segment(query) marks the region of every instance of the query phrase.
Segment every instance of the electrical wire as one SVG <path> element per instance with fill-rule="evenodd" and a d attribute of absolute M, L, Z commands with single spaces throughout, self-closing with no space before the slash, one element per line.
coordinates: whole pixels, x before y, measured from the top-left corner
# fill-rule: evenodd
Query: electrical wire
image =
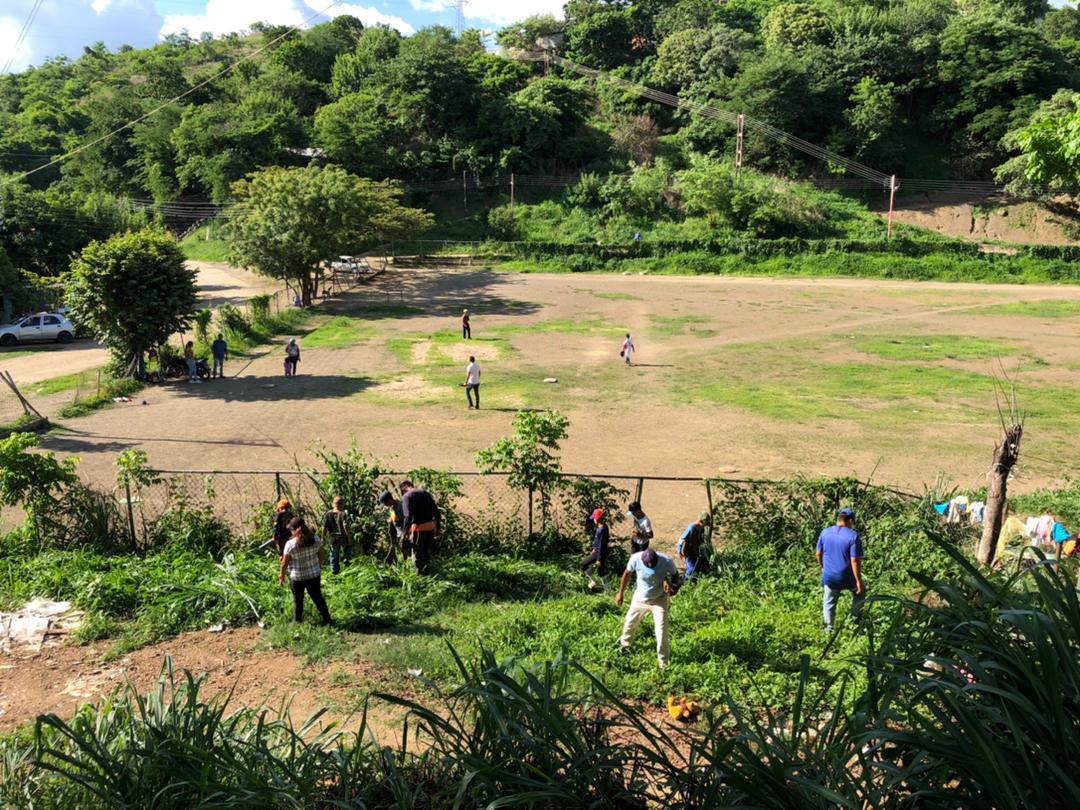
<path fill-rule="evenodd" d="M 0 71 L 0 76 L 5 75 L 13 63 L 15 57 L 23 44 L 33 25 L 35 19 L 43 3 L 43 0 L 36 0 L 30 11 L 6 61 Z"/>
<path fill-rule="evenodd" d="M 225 68 L 182 93 L 150 110 L 146 113 L 103 135 L 64 154 L 41 166 L 7 178 L 7 182 L 18 181 L 58 164 L 109 139 L 139 123 L 226 75 L 245 62 L 249 61 L 290 35 L 300 30 L 310 22 L 323 15 L 340 4 L 344 0 L 335 0 L 324 8 L 308 17 L 297 26 L 292 26 L 280 35 L 249 54 L 245 55 Z"/>

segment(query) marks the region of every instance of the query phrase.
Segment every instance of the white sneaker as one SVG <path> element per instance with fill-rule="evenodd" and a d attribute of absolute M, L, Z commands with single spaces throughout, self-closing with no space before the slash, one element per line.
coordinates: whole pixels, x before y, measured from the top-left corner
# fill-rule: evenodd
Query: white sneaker
<path fill-rule="evenodd" d="M 191 382 L 198 384 L 201 384 L 203 380 L 199 379 L 193 379 Z"/>

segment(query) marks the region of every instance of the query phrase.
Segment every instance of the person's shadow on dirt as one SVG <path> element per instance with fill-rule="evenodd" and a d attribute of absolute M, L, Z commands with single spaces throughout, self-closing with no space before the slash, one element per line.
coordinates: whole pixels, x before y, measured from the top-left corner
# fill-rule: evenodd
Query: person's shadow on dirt
<path fill-rule="evenodd" d="M 306 375 L 301 372 L 294 377 L 245 375 L 236 378 L 210 379 L 201 384 L 179 383 L 174 386 L 178 395 L 195 399 L 220 400 L 227 402 L 246 402 L 338 398 L 347 397 L 366 390 L 376 385 L 376 381 L 362 376 L 332 375 Z"/>

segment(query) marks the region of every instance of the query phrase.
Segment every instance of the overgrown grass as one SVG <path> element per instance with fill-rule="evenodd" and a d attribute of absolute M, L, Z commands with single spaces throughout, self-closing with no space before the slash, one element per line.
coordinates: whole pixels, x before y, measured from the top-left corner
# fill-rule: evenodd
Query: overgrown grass
<path fill-rule="evenodd" d="M 776 277 L 843 277 L 927 281 L 1003 283 L 1012 284 L 1076 283 L 1077 278 L 1074 264 L 1063 260 L 1028 257 L 1013 257 L 997 254 L 974 257 L 940 254 L 918 257 L 888 254 L 861 254 L 831 253 L 762 259 L 738 254 L 720 255 L 702 252 L 678 254 L 663 257 L 616 260 L 591 264 L 588 270 L 612 273 L 683 275 L 718 275 Z M 495 269 L 507 272 L 568 273 L 575 269 L 569 257 L 565 259 L 537 260 L 517 260 L 498 264 Z"/>
<path fill-rule="evenodd" d="M 89 390 L 96 387 L 99 377 L 104 371 L 94 369 L 73 374 L 63 375 L 29 385 L 29 391 L 34 395 L 43 397 L 74 390 L 78 388 Z"/>
<path fill-rule="evenodd" d="M 130 378 L 119 379 L 109 377 L 102 380 L 102 391 L 78 400 L 63 406 L 56 411 L 57 418 L 64 419 L 78 418 L 114 404 L 114 397 L 133 397 L 143 389 L 143 384 L 137 380 Z"/>
<path fill-rule="evenodd" d="M 204 226 L 193 233 L 181 242 L 181 248 L 188 260 L 221 263 L 228 262 L 230 242 L 222 236 L 222 230 L 220 224 L 212 226 Z M 208 233 L 215 234 L 214 238 L 207 238 Z"/>

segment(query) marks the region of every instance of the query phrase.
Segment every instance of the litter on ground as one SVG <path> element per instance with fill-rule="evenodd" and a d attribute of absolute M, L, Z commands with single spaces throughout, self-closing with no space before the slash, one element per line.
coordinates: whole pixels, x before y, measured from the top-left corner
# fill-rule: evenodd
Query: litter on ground
<path fill-rule="evenodd" d="M 0 652 L 21 649 L 28 649 L 36 652 L 49 643 L 57 643 L 81 625 L 84 613 L 74 610 L 70 602 L 55 602 L 37 598 L 18 611 L 7 613 L 0 613 Z"/>

